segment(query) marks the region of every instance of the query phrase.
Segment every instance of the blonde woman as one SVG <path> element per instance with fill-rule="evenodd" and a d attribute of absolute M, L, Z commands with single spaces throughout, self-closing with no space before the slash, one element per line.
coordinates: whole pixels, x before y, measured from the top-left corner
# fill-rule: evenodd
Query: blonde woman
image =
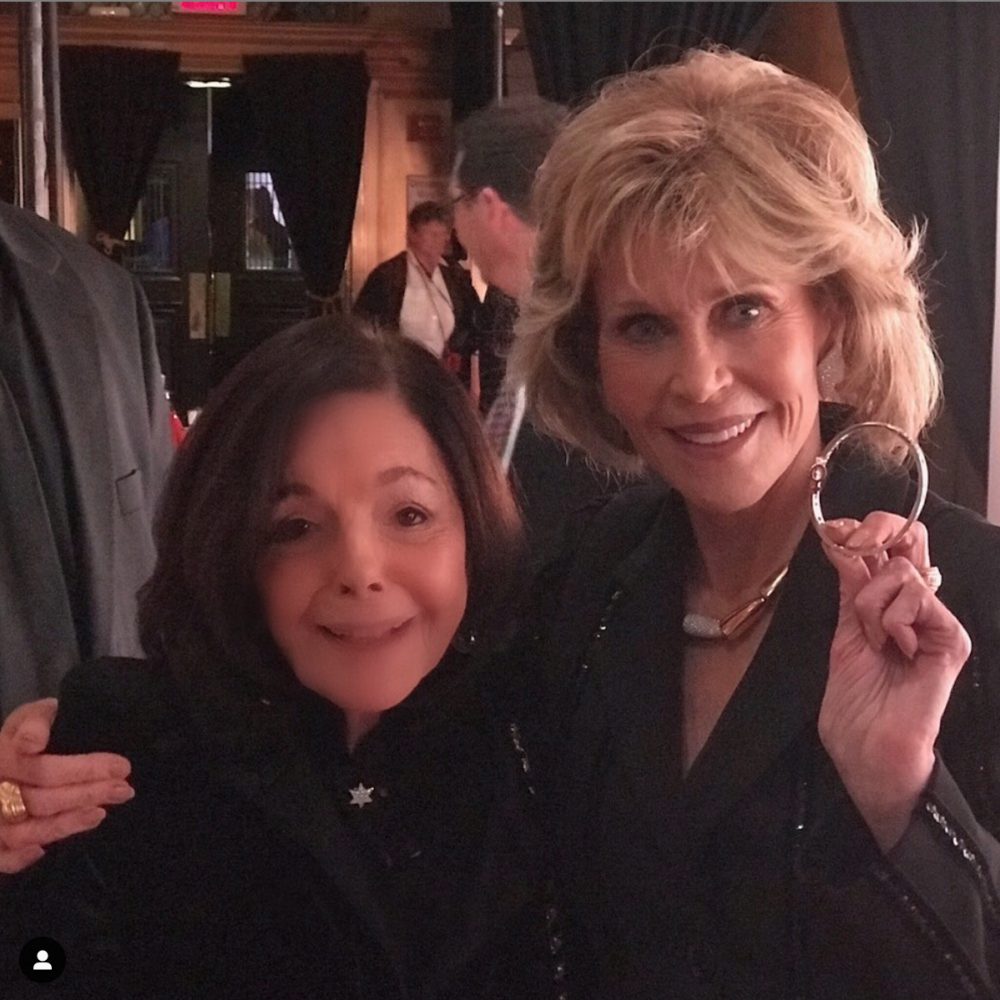
<path fill-rule="evenodd" d="M 542 167 L 536 193 L 539 228 L 534 287 L 523 310 L 513 362 L 546 429 L 616 470 L 648 469 L 664 484 L 627 493 L 595 515 L 552 580 L 538 655 L 561 725 L 553 725 L 550 799 L 570 907 L 580 920 L 594 973 L 594 998 L 928 998 L 997 996 L 1000 989 L 1000 735 L 1000 530 L 932 496 L 918 522 L 881 558 L 839 554 L 808 528 L 810 468 L 827 440 L 847 422 L 885 420 L 918 437 L 938 403 L 939 372 L 914 272 L 919 240 L 904 235 L 883 210 L 866 135 L 832 96 L 773 67 L 729 52 L 697 51 L 677 65 L 620 78 L 568 124 Z M 869 448 L 838 452 L 828 488 L 866 518 L 837 524 L 828 538 L 859 550 L 892 538 L 912 500 L 913 487 L 888 434 Z M 739 608 L 742 629 L 718 627 Z"/>

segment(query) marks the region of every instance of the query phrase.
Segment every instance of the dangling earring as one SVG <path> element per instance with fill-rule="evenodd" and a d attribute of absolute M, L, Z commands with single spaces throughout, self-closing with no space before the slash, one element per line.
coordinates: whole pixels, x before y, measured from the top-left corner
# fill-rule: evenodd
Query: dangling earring
<path fill-rule="evenodd" d="M 817 381 L 820 397 L 824 401 L 838 401 L 838 389 L 844 373 L 843 359 L 838 345 L 828 351 L 820 361 L 817 367 Z"/>

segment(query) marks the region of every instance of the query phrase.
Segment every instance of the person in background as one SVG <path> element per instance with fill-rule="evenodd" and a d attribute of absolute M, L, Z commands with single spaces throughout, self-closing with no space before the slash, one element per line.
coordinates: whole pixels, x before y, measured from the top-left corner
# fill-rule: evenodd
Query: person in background
<path fill-rule="evenodd" d="M 290 268 L 291 259 L 290 255 L 291 245 L 286 226 L 281 223 L 276 216 L 274 203 L 271 192 L 265 186 L 256 186 L 247 192 L 248 240 L 248 251 L 251 266 L 256 269 L 269 270 L 281 270 Z"/>
<path fill-rule="evenodd" d="M 153 568 L 152 517 L 172 454 L 168 411 L 152 319 L 142 291 L 128 273 L 67 232 L 27 211 L 0 203 L 0 554 L 0 710 L 5 714 L 27 699 L 55 695 L 64 672 L 82 659 L 104 655 L 133 655 L 139 651 L 135 594 Z"/>
<path fill-rule="evenodd" d="M 482 400 L 488 406 L 497 396 L 504 377 L 518 301 L 530 288 L 532 256 L 536 231 L 530 196 L 535 176 L 567 114 L 565 107 L 541 98 L 517 98 L 474 112 L 459 124 L 456 134 L 456 151 L 450 186 L 456 234 L 488 285 L 476 343 L 481 357 Z"/>
<path fill-rule="evenodd" d="M 384 328 L 397 330 L 402 336 L 421 344 L 437 358 L 443 357 L 452 339 L 463 344 L 475 322 L 475 313 L 479 303 L 468 272 L 462 267 L 445 263 L 444 256 L 449 247 L 452 232 L 450 215 L 444 206 L 428 201 L 417 204 L 410 212 L 407 221 L 407 249 L 378 265 L 367 278 L 356 300 L 354 310 L 356 314 Z"/>
<path fill-rule="evenodd" d="M 533 561 L 540 565 L 553 553 L 569 516 L 613 488 L 610 477 L 591 468 L 580 453 L 536 431 L 526 410 L 518 384 L 505 382 L 506 365 L 518 312 L 518 301 L 530 289 L 536 226 L 530 195 L 537 172 L 567 115 L 565 107 L 540 98 L 520 98 L 474 112 L 459 125 L 456 138 L 456 155 L 450 184 L 457 235 L 489 286 L 480 310 L 476 344 L 480 358 L 482 397 L 490 403 L 485 416 L 486 433 L 511 474 L 526 521 Z"/>

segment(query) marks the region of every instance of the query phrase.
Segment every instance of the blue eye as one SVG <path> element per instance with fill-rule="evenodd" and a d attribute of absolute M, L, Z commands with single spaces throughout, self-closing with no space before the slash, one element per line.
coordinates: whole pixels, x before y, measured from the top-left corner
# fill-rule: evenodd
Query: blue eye
<path fill-rule="evenodd" d="M 401 508 L 396 514 L 396 519 L 398 524 L 403 527 L 415 527 L 426 522 L 428 519 L 426 512 L 419 508 L 411 505 Z"/>
<path fill-rule="evenodd" d="M 764 303 L 758 298 L 751 296 L 745 296 L 732 299 L 723 305 L 723 316 L 725 324 L 732 327 L 745 328 L 754 326 L 762 319 L 766 308 Z"/>
<path fill-rule="evenodd" d="M 619 338 L 636 345 L 648 345 L 658 343 L 667 335 L 668 330 L 666 322 L 653 314 L 641 314 L 625 317 L 616 324 L 615 331 Z"/>

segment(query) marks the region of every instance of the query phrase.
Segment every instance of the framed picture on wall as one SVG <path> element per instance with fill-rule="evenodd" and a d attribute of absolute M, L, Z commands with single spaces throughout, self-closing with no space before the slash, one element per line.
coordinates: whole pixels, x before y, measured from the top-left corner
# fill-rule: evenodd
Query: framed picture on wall
<path fill-rule="evenodd" d="M 426 201 L 434 201 L 446 205 L 450 202 L 448 191 L 448 177 L 441 176 L 408 175 L 406 179 L 407 185 L 407 213 L 413 209 L 416 205 Z"/>

